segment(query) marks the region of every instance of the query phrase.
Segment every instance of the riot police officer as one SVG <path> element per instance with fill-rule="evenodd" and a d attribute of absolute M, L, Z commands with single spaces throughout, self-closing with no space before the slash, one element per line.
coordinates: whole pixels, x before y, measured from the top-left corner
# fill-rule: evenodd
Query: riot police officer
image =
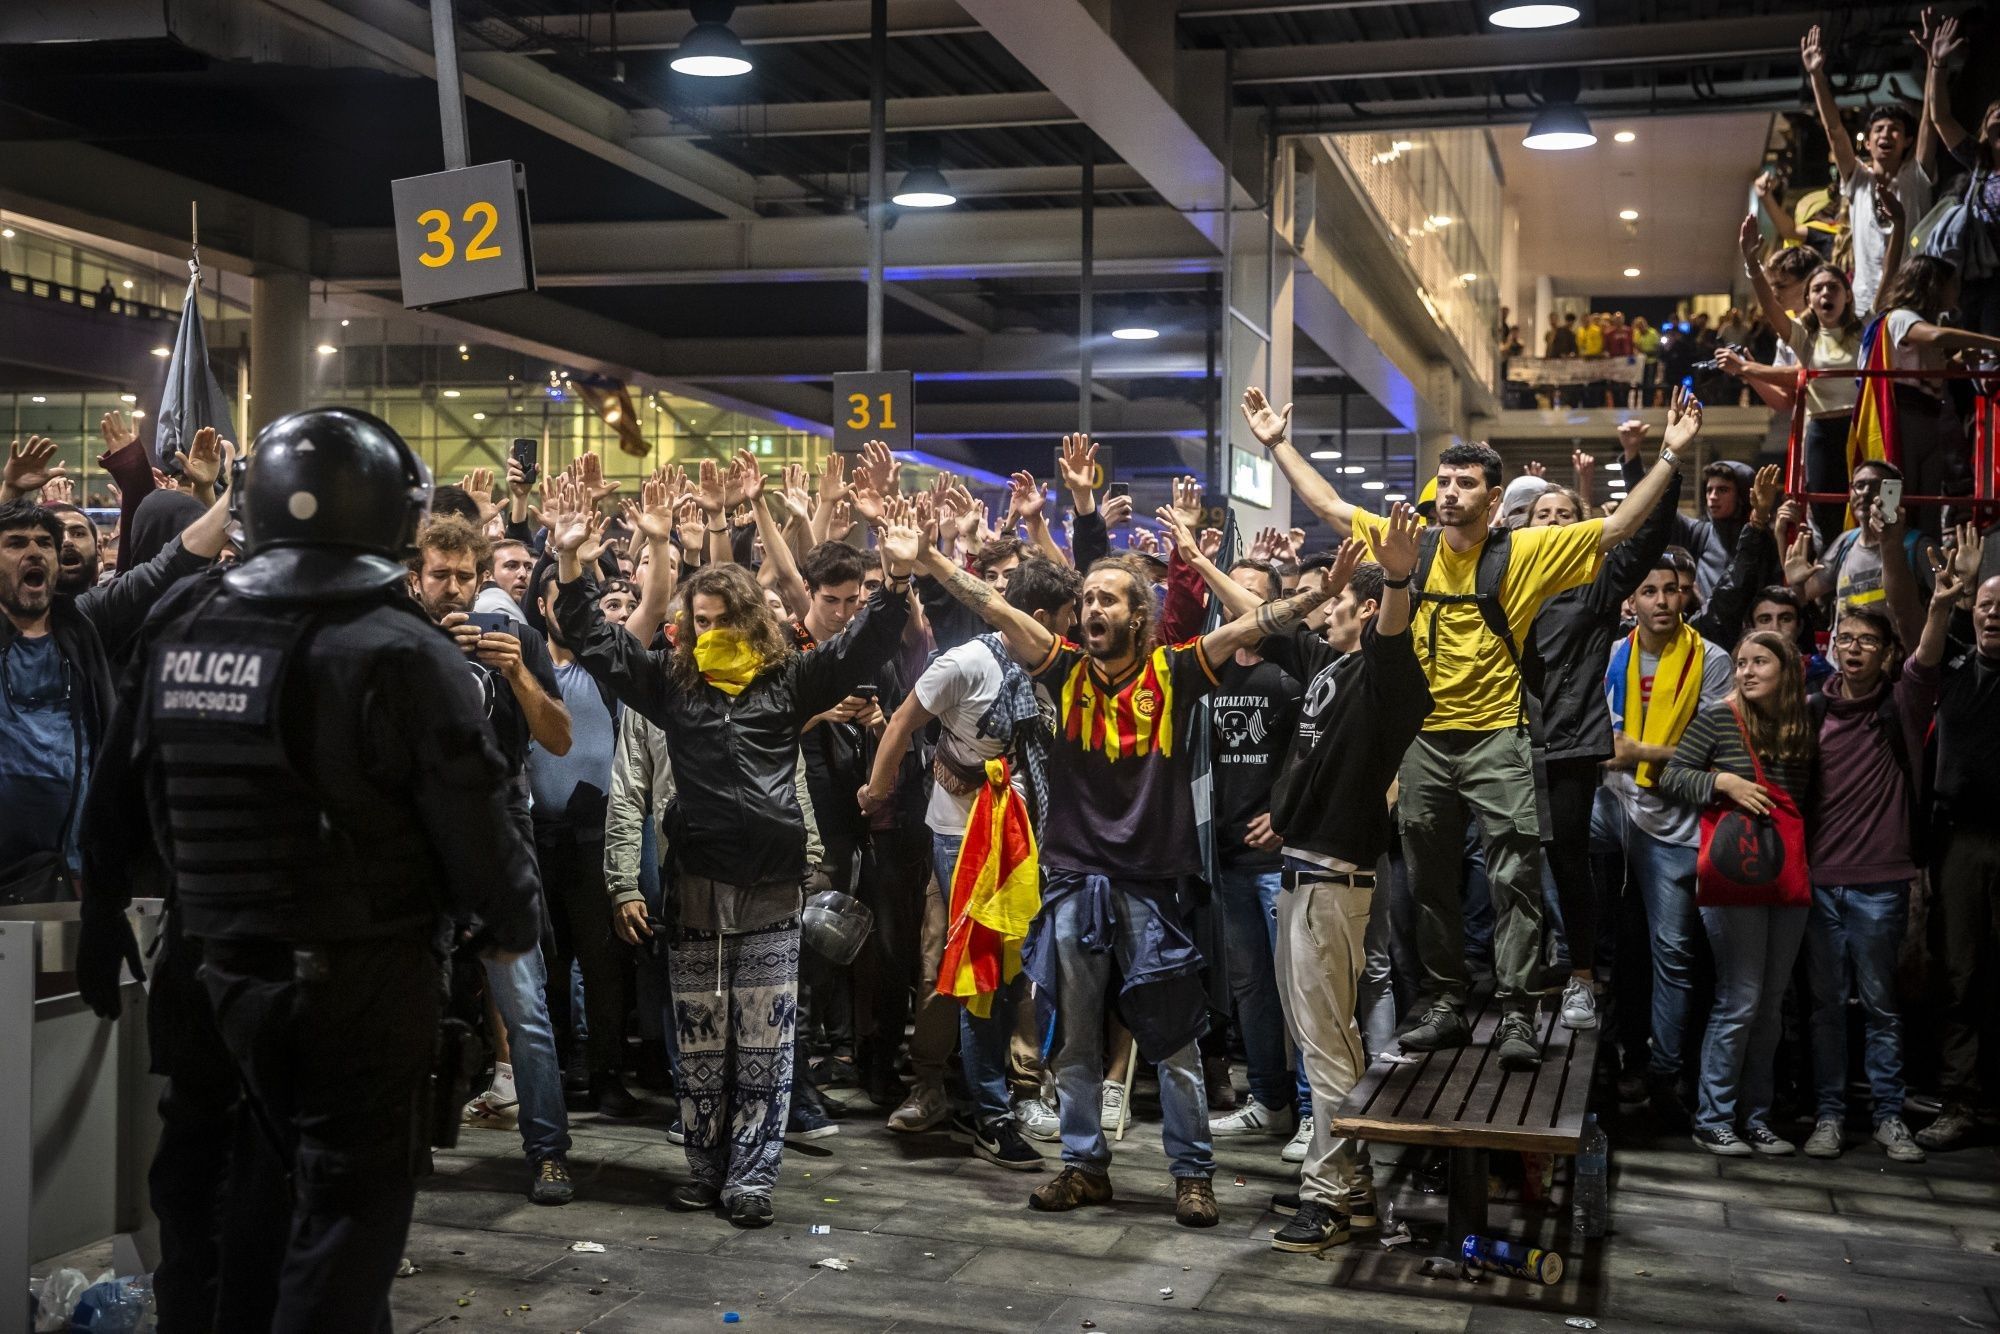
<path fill-rule="evenodd" d="M 439 1032 L 442 951 L 452 920 L 477 922 L 490 950 L 509 955 L 536 947 L 541 915 L 532 857 L 502 804 L 505 769 L 459 654 L 407 595 L 404 557 L 427 510 L 432 485 L 425 465 L 385 423 L 358 411 L 331 408 L 290 415 L 264 429 L 235 493 L 247 557 L 234 571 L 182 584 L 149 619 L 123 706 L 107 737 L 86 804 L 89 883 L 83 984 L 94 1005 L 115 1000 L 118 958 L 131 955 L 117 873 L 122 850 L 110 814 L 147 809 L 168 868 L 181 930 L 200 949 L 200 976 L 218 1033 L 244 1079 L 247 1130 L 267 1143 L 291 1187 L 290 1225 L 273 1273 L 230 1275 L 258 1247 L 223 1222 L 221 1304 L 203 1324 L 225 1329 L 358 1331 L 389 1328 L 388 1291 L 408 1233 L 416 1173 L 427 1160 L 427 1089 Z M 254 1178 L 254 1135 L 238 1133 L 238 1166 Z"/>

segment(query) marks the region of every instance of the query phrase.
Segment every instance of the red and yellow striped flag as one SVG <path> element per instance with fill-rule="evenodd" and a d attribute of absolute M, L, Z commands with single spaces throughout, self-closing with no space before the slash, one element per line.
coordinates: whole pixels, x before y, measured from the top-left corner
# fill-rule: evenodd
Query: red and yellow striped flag
<path fill-rule="evenodd" d="M 1885 460 L 1900 467 L 1900 449 L 1897 437 L 1893 382 L 1887 378 L 1861 377 L 1855 410 L 1852 415 L 1848 440 L 1848 473 L 1850 478 L 1857 466 L 1871 460 Z M 1860 369 L 1872 371 L 1892 369 L 1890 340 L 1885 329 L 1885 316 L 1877 316 L 1864 328 L 1858 360 Z M 1846 526 L 1853 527 L 1857 521 L 1850 511 Z"/>
<path fill-rule="evenodd" d="M 1026 804 L 1012 786 L 1010 769 L 1004 758 L 985 761 L 986 781 L 975 797 L 951 883 L 949 929 L 936 986 L 936 993 L 961 999 L 972 1015 L 990 1017 L 994 995 L 1021 972 L 1021 948 L 1029 926 L 1040 907 L 1038 855 Z"/>

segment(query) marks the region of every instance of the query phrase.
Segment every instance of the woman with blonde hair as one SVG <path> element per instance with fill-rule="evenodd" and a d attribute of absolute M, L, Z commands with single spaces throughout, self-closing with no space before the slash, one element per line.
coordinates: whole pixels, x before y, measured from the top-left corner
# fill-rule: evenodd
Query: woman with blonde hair
<path fill-rule="evenodd" d="M 1697 712 L 1657 782 L 1662 792 L 1702 809 L 1696 904 L 1715 959 L 1715 999 L 1703 1047 L 1693 1137 L 1697 1146 L 1721 1156 L 1791 1155 L 1796 1148 L 1768 1127 L 1783 995 L 1803 939 L 1810 899 L 1803 817 L 1813 746 L 1801 660 L 1793 643 L 1769 631 L 1752 631 L 1735 650 L 1735 689 L 1727 699 Z"/>

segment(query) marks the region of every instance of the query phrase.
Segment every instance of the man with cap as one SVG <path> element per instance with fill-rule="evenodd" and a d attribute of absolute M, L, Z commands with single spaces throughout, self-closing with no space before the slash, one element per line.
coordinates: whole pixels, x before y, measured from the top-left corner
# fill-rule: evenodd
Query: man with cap
<path fill-rule="evenodd" d="M 159 605 L 143 630 L 85 802 L 86 890 L 79 988 L 99 1014 L 117 1013 L 120 963 L 140 964 L 124 913 L 140 854 L 127 812 L 146 809 L 171 875 L 171 900 L 186 939 L 200 951 L 200 977 L 220 1037 L 242 1075 L 248 1116 L 239 1116 L 229 1209 L 218 1205 L 225 1284 L 212 1311 L 161 1310 L 163 1328 L 388 1331 L 388 1291 L 404 1247 L 431 1118 L 425 1091 L 439 1039 L 442 947 L 454 918 L 505 957 L 535 948 L 541 913 L 532 859 L 502 806 L 504 768 L 462 658 L 408 597 L 400 562 L 430 502 L 429 470 L 387 424 L 363 413 L 329 408 L 291 415 L 269 425 L 233 495 L 247 557 L 236 569 L 183 583 Z M 261 1158 L 290 1180 L 291 1218 L 274 1238 L 250 1233 L 260 1211 L 233 1197 L 238 1179 L 258 1180 Z"/>

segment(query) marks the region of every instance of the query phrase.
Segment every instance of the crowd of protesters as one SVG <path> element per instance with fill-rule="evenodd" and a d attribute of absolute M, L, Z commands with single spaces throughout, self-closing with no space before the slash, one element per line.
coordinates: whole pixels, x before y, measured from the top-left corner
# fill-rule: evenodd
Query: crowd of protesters
<path fill-rule="evenodd" d="M 1704 411 L 1697 392 L 1671 386 L 1658 448 L 1638 420 L 1619 428 L 1624 500 L 1601 504 L 1588 454 L 1564 487 L 1538 466 L 1511 480 L 1485 444 L 1446 448 L 1418 506 L 1358 507 L 1292 447 L 1290 411 L 1245 391 L 1245 425 L 1332 538 L 1313 552 L 1298 529 L 1239 544 L 1188 477 L 1149 521 L 1100 487 L 1094 443 L 1067 437 L 1052 486 L 1024 473 L 988 496 L 945 474 L 920 485 L 885 445 L 768 475 L 753 454 L 662 468 L 627 495 L 590 453 L 550 475 L 518 458 L 436 490 L 408 552 L 407 597 L 479 681 L 508 822 L 540 883 L 541 939 L 523 952 L 458 952 L 449 1007 L 478 1027 L 489 1054 L 463 1124 L 520 1137 L 531 1200 L 571 1201 L 569 1115 L 647 1116 L 627 1081 L 673 1100 L 667 1137 L 687 1152 L 665 1203 L 764 1227 L 787 1141 L 832 1137 L 861 1104 L 822 1096 L 849 1087 L 899 1135 L 945 1135 L 994 1168 L 1050 1175 L 1026 1199 L 1045 1213 L 1103 1204 L 1142 1072 L 1152 1072 L 1179 1222 L 1215 1226 L 1214 1141 L 1263 1139 L 1301 1174 L 1275 1247 L 1318 1252 L 1379 1225 L 1367 1149 L 1328 1124 L 1372 1058 L 1468 1045 L 1477 999 L 1491 992 L 1497 1064 L 1526 1071 L 1543 1060 L 1541 1013 L 1604 1035 L 1600 1093 L 1722 1155 L 1841 1155 L 1859 1137 L 1902 1164 L 1979 1135 L 2000 918 L 2000 577 L 1977 522 L 1912 497 L 1966 489 L 1963 380 L 1896 383 L 1899 461 L 1853 448 L 1867 393 L 1836 377 L 1809 383 L 1803 498 L 1785 495 L 1778 469 L 1716 460 L 1688 478 Z M 115 539 L 77 507 L 48 441 L 16 443 L 0 477 L 0 889 L 13 901 L 71 897 L 110 818 L 88 780 L 118 725 L 140 625 L 176 584 L 238 554 L 228 517 L 231 446 L 207 430 L 158 473 L 120 420 L 106 418 L 107 461 L 125 502 Z M 1932 76 L 1921 138 L 1895 113 L 1870 116 L 1860 158 L 1840 128 L 1815 30 L 1803 49 L 1849 205 L 1851 269 L 1802 244 L 1765 254 L 1750 220 L 1741 247 L 1758 309 L 1681 336 L 1775 404 L 1796 391 L 1795 367 L 1934 369 L 1992 354 L 2000 275 L 1977 269 L 1976 228 L 1991 226 L 1996 103 L 1973 140 L 1943 109 L 1938 72 L 1963 45 L 1952 22 L 1925 22 Z M 1904 254 L 1932 134 L 1968 167 L 1962 249 Z M 1553 325 L 1547 355 L 1672 357 L 1674 341 L 1618 314 Z"/>

